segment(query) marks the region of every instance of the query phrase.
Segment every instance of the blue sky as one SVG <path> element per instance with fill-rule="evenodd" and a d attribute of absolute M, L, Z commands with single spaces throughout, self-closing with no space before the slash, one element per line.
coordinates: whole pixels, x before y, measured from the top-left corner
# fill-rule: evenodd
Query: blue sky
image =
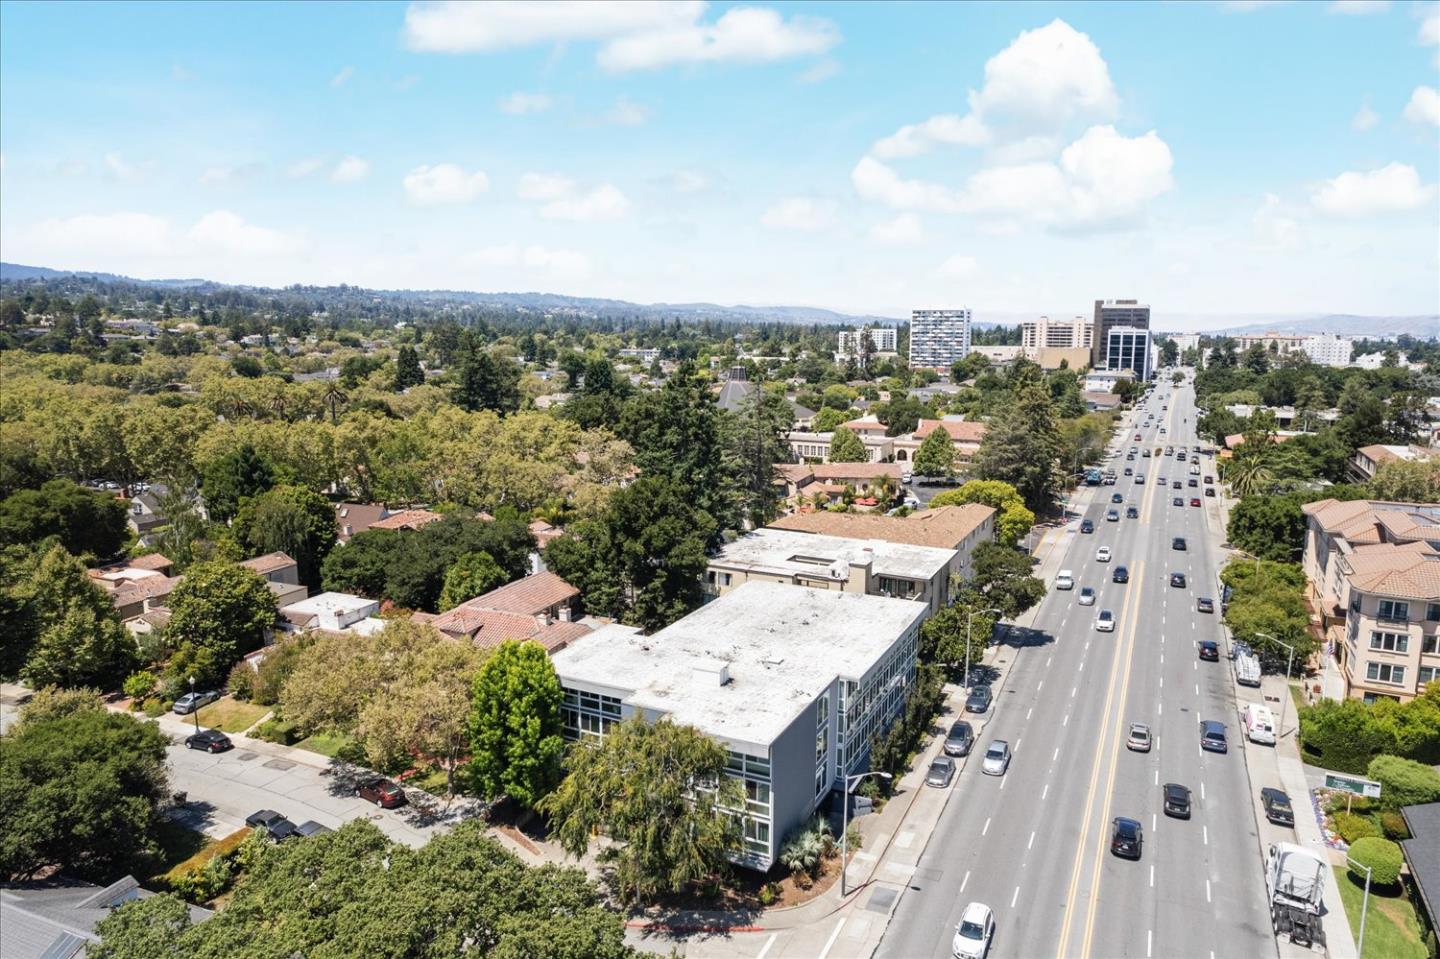
<path fill-rule="evenodd" d="M 967 305 L 985 315 L 1082 313 L 1095 297 L 1140 296 L 1162 313 L 1440 313 L 1440 5 L 1405 2 L 1024 4 L 678 3 L 151 4 L 0 3 L 0 242 L 5 260 L 151 277 L 200 276 L 224 281 L 547 291 L 651 301 L 802 304 L 901 315 L 916 306 Z"/>

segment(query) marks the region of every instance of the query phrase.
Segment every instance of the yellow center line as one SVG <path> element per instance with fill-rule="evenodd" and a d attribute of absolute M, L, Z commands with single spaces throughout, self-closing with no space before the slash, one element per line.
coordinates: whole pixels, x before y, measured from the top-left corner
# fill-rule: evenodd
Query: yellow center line
<path fill-rule="evenodd" d="M 1074 908 L 1079 882 L 1083 867 L 1083 860 L 1106 743 L 1111 737 L 1110 725 L 1117 680 L 1122 663 L 1126 663 L 1128 685 L 1128 655 L 1124 653 L 1125 640 L 1112 665 L 1095 757 L 1081 821 L 1081 832 L 1077 846 L 1071 878 L 1067 892 L 1062 929 L 1057 956 L 1061 959 L 1066 959 L 1071 922 L 1070 918 Z M 1141 587 L 1136 585 L 1129 588 L 1129 594 L 1122 609 L 1125 624 L 1121 632 L 1127 630 L 1133 641 Z M 1142 584 L 1143 561 L 1136 569 L 1134 580 Z"/>

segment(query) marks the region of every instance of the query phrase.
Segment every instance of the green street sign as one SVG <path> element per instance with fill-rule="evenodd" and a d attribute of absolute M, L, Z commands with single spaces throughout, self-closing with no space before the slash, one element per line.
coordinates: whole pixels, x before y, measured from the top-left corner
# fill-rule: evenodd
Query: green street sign
<path fill-rule="evenodd" d="M 1372 799 L 1378 799 L 1381 794 L 1381 783 L 1357 777 L 1326 773 L 1324 786 L 1328 789 L 1342 791 Z"/>

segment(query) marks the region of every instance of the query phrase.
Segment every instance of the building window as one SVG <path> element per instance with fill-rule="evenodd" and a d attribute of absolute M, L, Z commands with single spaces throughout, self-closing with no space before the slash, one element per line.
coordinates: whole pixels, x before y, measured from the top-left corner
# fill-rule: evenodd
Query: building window
<path fill-rule="evenodd" d="M 1422 690 L 1424 686 L 1440 677 L 1440 667 L 1421 666 L 1418 670 L 1418 683 Z"/>
<path fill-rule="evenodd" d="M 1402 653 L 1408 652 L 1408 638 L 1406 634 L 1372 631 L 1370 639 L 1370 649 Z"/>
<path fill-rule="evenodd" d="M 1408 602 L 1382 600 L 1379 604 L 1377 616 L 1380 620 L 1405 621 L 1409 619 Z"/>
<path fill-rule="evenodd" d="M 1427 607 L 1426 619 L 1433 622 L 1440 621 L 1440 603 L 1429 603 Z"/>
<path fill-rule="evenodd" d="M 1351 598 L 1349 606 L 1350 612 L 1358 614 L 1361 608 L 1361 594 L 1352 592 Z"/>
<path fill-rule="evenodd" d="M 1371 662 L 1367 664 L 1367 677 L 1368 681 L 1388 683 L 1399 685 L 1404 683 L 1405 667 L 1401 665 L 1384 664 Z"/>
<path fill-rule="evenodd" d="M 826 771 L 823 765 L 816 770 L 815 785 L 815 795 L 819 798 L 825 791 L 827 782 Z"/>
<path fill-rule="evenodd" d="M 769 823 L 747 818 L 744 823 L 744 835 L 745 845 L 748 851 L 768 856 L 769 852 L 770 827 Z"/>
<path fill-rule="evenodd" d="M 1422 636 L 1422 654 L 1434 654 L 1440 651 L 1440 634 Z"/>
<path fill-rule="evenodd" d="M 747 779 L 744 783 L 746 794 L 746 801 L 747 809 L 751 812 L 760 814 L 768 817 L 770 813 L 771 790 L 769 784 Z"/>

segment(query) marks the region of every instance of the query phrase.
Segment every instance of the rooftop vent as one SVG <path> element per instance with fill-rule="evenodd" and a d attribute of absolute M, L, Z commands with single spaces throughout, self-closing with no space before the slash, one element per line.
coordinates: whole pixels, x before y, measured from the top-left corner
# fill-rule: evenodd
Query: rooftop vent
<path fill-rule="evenodd" d="M 776 654 L 772 654 L 765 657 L 762 661 L 765 665 L 770 666 L 770 665 L 777 666 L 783 664 L 785 660 L 783 656 Z"/>
<path fill-rule="evenodd" d="M 717 687 L 722 687 L 728 684 L 731 680 L 727 663 L 712 664 L 703 662 L 692 667 L 692 677 L 697 681 Z"/>

